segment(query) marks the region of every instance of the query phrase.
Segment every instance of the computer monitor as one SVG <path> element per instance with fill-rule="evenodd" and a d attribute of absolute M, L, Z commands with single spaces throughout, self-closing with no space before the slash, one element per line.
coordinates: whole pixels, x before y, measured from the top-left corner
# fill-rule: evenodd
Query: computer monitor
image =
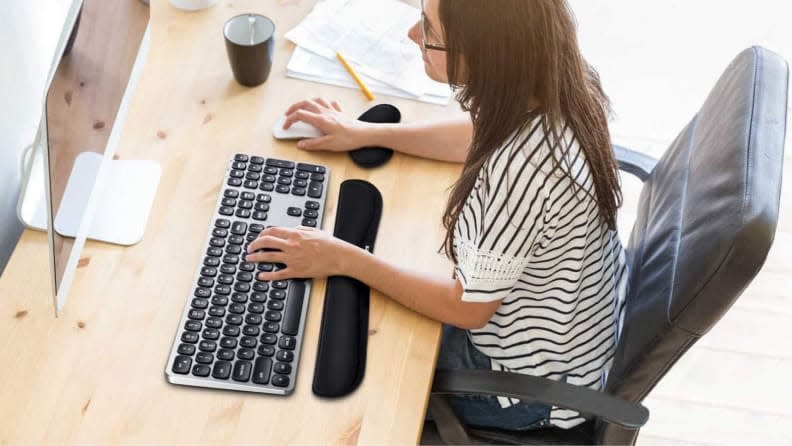
<path fill-rule="evenodd" d="M 87 238 L 122 245 L 130 245 L 141 241 L 160 176 L 160 166 L 152 161 L 114 160 L 121 126 L 125 119 L 129 99 L 136 86 L 142 64 L 147 54 L 149 11 L 146 4 L 137 1 L 115 2 L 72 0 L 55 52 L 46 85 L 42 117 L 36 141 L 32 147 L 28 172 L 19 207 L 20 218 L 29 228 L 48 231 L 51 276 L 56 316 L 64 306 L 76 268 L 88 262 L 80 256 Z"/>

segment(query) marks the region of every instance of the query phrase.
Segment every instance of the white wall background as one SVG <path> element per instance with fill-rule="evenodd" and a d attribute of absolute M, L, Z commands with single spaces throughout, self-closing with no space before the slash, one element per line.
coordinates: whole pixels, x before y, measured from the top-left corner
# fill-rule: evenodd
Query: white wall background
<path fill-rule="evenodd" d="M 22 151 L 35 138 L 42 107 L 45 81 L 70 2 L 54 0 L 2 0 L 0 11 L 0 275 L 23 227 L 17 217 L 16 207 L 19 193 L 21 172 L 19 168 Z"/>

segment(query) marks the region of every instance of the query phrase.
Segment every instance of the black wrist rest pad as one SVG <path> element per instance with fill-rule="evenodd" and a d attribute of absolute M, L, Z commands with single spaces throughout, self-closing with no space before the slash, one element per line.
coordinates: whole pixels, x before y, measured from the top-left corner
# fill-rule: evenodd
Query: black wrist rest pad
<path fill-rule="evenodd" d="M 354 391 L 362 381 L 365 370 L 368 333 L 369 303 L 369 286 L 349 277 L 334 276 L 328 278 L 323 310 L 312 389 L 317 396 L 331 398 L 342 397 Z M 336 237 L 364 249 L 373 251 L 382 211 L 382 195 L 372 184 L 361 180 L 349 180 L 342 183 L 340 190 L 334 232 Z"/>
<path fill-rule="evenodd" d="M 359 166 L 365 168 L 375 168 L 384 164 L 389 161 L 393 154 L 393 149 L 382 147 L 366 147 L 349 152 L 351 159 Z M 361 115 L 358 120 L 365 122 L 382 124 L 387 123 L 395 124 L 401 122 L 401 113 L 395 106 L 388 104 L 379 104 L 374 106 Z"/>

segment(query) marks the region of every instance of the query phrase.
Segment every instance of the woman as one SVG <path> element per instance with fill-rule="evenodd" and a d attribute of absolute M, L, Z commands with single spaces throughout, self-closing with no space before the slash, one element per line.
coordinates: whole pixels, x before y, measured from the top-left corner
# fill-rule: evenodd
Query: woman
<path fill-rule="evenodd" d="M 457 97 L 470 119 L 422 124 L 384 125 L 365 124 L 343 115 L 337 103 L 319 99 L 297 103 L 288 110 L 286 127 L 299 120 L 317 126 L 326 136 L 299 142 L 300 149 L 343 151 L 366 146 L 385 146 L 410 155 L 464 163 L 463 170 L 450 195 L 443 219 L 447 233 L 444 250 L 455 263 L 455 278 L 439 277 L 396 266 L 318 230 L 267 228 L 250 247 L 250 261 L 284 263 L 287 269 L 262 275 L 262 280 L 339 275 L 352 276 L 416 311 L 446 324 L 437 368 L 485 368 L 539 376 L 602 390 L 617 341 L 626 276 L 623 250 L 616 233 L 616 213 L 622 197 L 607 127 L 607 101 L 595 72 L 584 61 L 578 49 L 573 16 L 565 0 L 499 0 L 496 7 L 483 8 L 481 0 L 425 0 L 423 19 L 410 30 L 410 38 L 422 48 L 427 75 L 457 88 Z M 519 430 L 552 424 L 567 429 L 585 420 L 577 412 L 504 398 L 470 396 L 451 399 L 457 414 L 470 424 Z M 261 248 L 274 248 L 282 251 L 254 253 Z"/>

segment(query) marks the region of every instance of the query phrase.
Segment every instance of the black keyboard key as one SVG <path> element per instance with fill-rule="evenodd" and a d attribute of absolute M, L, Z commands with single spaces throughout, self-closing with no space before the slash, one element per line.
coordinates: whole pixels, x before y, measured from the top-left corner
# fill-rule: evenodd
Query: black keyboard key
<path fill-rule="evenodd" d="M 255 195 L 254 193 L 245 191 L 246 192 L 242 192 L 241 197 L 242 200 L 252 201 L 255 197 Z"/>
<path fill-rule="evenodd" d="M 240 255 L 242 252 L 242 247 L 238 245 L 230 245 L 226 248 L 226 252 L 227 254 L 236 255 Z"/>
<path fill-rule="evenodd" d="M 276 358 L 278 361 L 287 362 L 292 362 L 294 358 L 294 352 L 285 350 L 281 350 L 277 352 Z"/>
<path fill-rule="evenodd" d="M 232 264 L 224 264 L 220 266 L 220 272 L 225 275 L 231 275 L 235 273 L 236 271 L 236 266 Z"/>
<path fill-rule="evenodd" d="M 274 189 L 274 184 L 270 183 L 262 183 L 259 188 L 261 190 L 267 192 L 272 192 Z"/>
<path fill-rule="evenodd" d="M 290 216 L 296 217 L 300 217 L 302 214 L 302 209 L 295 207 L 289 207 L 287 210 L 287 214 Z"/>
<path fill-rule="evenodd" d="M 305 291 L 305 281 L 293 280 L 288 290 L 288 297 L 286 301 L 286 309 L 284 312 L 284 316 L 282 326 L 282 332 L 289 335 L 296 336 L 298 331 L 302 310 L 303 302 Z"/>
<path fill-rule="evenodd" d="M 263 345 L 259 347 L 257 351 L 260 356 L 268 357 L 272 357 L 275 353 L 275 349 L 273 346 L 267 345 Z"/>
<path fill-rule="evenodd" d="M 273 265 L 269 263 L 260 263 L 257 267 L 259 271 L 264 272 L 271 272 L 273 269 Z M 254 284 L 254 288 L 255 290 L 255 286 Z"/>
<path fill-rule="evenodd" d="M 231 291 L 230 287 L 226 285 L 217 285 L 214 290 L 216 294 L 223 295 L 225 296 L 230 295 Z M 225 256 L 228 257 L 230 256 Z"/>
<path fill-rule="evenodd" d="M 189 371 L 192 364 L 192 358 L 185 356 L 176 356 L 173 363 L 172 372 L 180 374 L 187 374 Z M 271 365 L 271 360 L 269 360 L 269 361 Z"/>
<path fill-rule="evenodd" d="M 196 355 L 195 359 L 197 363 L 204 364 L 209 364 L 213 362 L 214 358 L 212 354 L 210 353 L 204 352 L 200 352 Z"/>
<path fill-rule="evenodd" d="M 256 203 L 254 207 L 256 211 L 266 212 L 269 211 L 270 207 L 268 203 L 258 202 L 260 203 Z M 256 232 L 260 232 L 262 231 L 258 231 Z"/>
<path fill-rule="evenodd" d="M 246 162 L 236 161 L 233 163 L 232 164 L 232 168 L 236 170 L 242 170 L 246 169 L 247 166 Z"/>
<path fill-rule="evenodd" d="M 209 328 L 208 328 L 203 331 L 202 335 L 203 339 L 208 340 L 216 340 L 220 337 L 220 333 L 217 329 Z"/>
<path fill-rule="evenodd" d="M 254 164 L 250 164 L 249 166 L 248 164 L 248 171 L 250 172 L 254 172 L 258 173 L 262 172 L 263 169 L 262 166 Z"/>
<path fill-rule="evenodd" d="M 286 387 L 288 386 L 290 381 L 288 375 L 283 375 L 277 374 L 272 377 L 272 385 L 280 387 Z"/>
<path fill-rule="evenodd" d="M 242 218 L 250 218 L 251 214 L 251 211 L 246 209 L 238 209 L 235 214 L 237 217 Z"/>
<path fill-rule="evenodd" d="M 310 227 L 314 227 L 314 229 L 317 225 L 317 221 L 313 219 L 308 218 L 304 218 L 301 223 L 303 225 L 301 226 Z"/>
<path fill-rule="evenodd" d="M 283 310 L 285 304 L 281 301 L 275 300 L 270 300 L 267 304 L 267 308 L 271 310 L 279 311 Z"/>
<path fill-rule="evenodd" d="M 237 357 L 238 359 L 247 360 L 251 360 L 255 357 L 255 353 L 253 350 L 249 349 L 242 348 L 237 351 Z"/>
<path fill-rule="evenodd" d="M 239 235 L 230 235 L 232 236 L 228 237 L 228 242 L 233 245 L 242 245 L 245 241 L 243 237 Z"/>
<path fill-rule="evenodd" d="M 262 325 L 262 329 L 266 332 L 271 333 L 278 333 L 280 329 L 280 327 L 279 323 L 271 321 L 267 322 L 266 322 Z"/>
<path fill-rule="evenodd" d="M 243 382 L 247 382 L 250 377 L 252 369 L 252 364 L 247 361 L 237 361 L 234 366 L 232 378 L 234 381 Z"/>
<path fill-rule="evenodd" d="M 252 180 L 248 180 L 244 182 L 243 186 L 248 189 L 256 189 L 258 186 L 258 181 Z"/>
<path fill-rule="evenodd" d="M 227 182 L 228 185 L 234 187 L 238 187 L 242 185 L 242 180 L 238 178 L 235 178 L 231 177 Z"/>
<path fill-rule="evenodd" d="M 239 269 L 240 271 L 251 272 L 251 273 L 256 270 L 255 264 L 247 262 L 243 263 L 239 265 Z"/>
<path fill-rule="evenodd" d="M 220 349 L 217 353 L 217 357 L 219 360 L 228 361 L 233 359 L 234 357 L 234 351 L 232 350 L 224 349 Z"/>
<path fill-rule="evenodd" d="M 230 313 L 239 314 L 244 314 L 245 312 L 245 306 L 239 303 L 234 303 L 229 306 L 229 311 Z"/>
<path fill-rule="evenodd" d="M 277 340 L 277 335 L 276 335 L 272 333 L 263 333 L 260 338 L 260 343 L 268 345 L 272 345 L 276 344 Z"/>
<path fill-rule="evenodd" d="M 235 293 L 232 295 L 232 299 L 235 303 L 239 303 L 242 304 L 247 303 L 247 295 L 242 293 Z"/>
<path fill-rule="evenodd" d="M 202 328 L 202 323 L 196 320 L 188 320 L 185 324 L 184 328 L 188 331 L 197 332 L 201 330 Z"/>
<path fill-rule="evenodd" d="M 243 162 L 243 163 L 248 161 L 248 156 L 244 154 L 236 154 L 234 158 L 235 161 L 239 162 Z"/>
<path fill-rule="evenodd" d="M 311 175 L 311 180 L 314 181 L 319 182 L 323 182 L 325 179 L 325 175 L 316 173 Z"/>
<path fill-rule="evenodd" d="M 234 223 L 231 228 L 231 233 L 234 234 L 239 235 L 243 235 L 246 233 L 248 225 L 244 222 L 234 222 Z"/>
<path fill-rule="evenodd" d="M 272 283 L 272 287 L 278 289 L 286 289 L 288 285 L 288 283 L 284 280 L 279 280 L 277 281 L 273 281 Z"/>
<path fill-rule="evenodd" d="M 253 214 L 253 219 L 259 221 L 266 221 L 267 219 L 267 213 L 265 212 L 258 211 L 254 213 Z"/>
<path fill-rule="evenodd" d="M 260 331 L 258 327 L 259 326 L 249 325 L 245 325 L 242 331 L 244 335 L 249 336 L 256 336 L 258 335 Z"/>
<path fill-rule="evenodd" d="M 192 356 L 195 352 L 195 346 L 191 344 L 181 344 L 178 348 L 177 352 L 181 355 Z"/>
<path fill-rule="evenodd" d="M 278 180 L 277 179 L 275 175 L 265 175 L 262 177 L 262 181 L 265 183 L 274 183 Z"/>
<path fill-rule="evenodd" d="M 288 375 L 291 371 L 292 369 L 290 365 L 288 364 L 277 362 L 274 367 L 274 372 L 280 374 Z"/>
<path fill-rule="evenodd" d="M 204 352 L 213 352 L 216 350 L 217 346 L 216 342 L 212 341 L 204 340 L 199 343 L 199 349 Z"/>
<path fill-rule="evenodd" d="M 233 325 L 238 325 L 236 326 L 242 325 L 243 319 L 241 315 L 235 314 L 229 314 L 226 318 L 226 323 Z"/>
<path fill-rule="evenodd" d="M 264 168 L 264 172 L 271 175 L 277 175 L 278 171 L 279 171 L 277 167 L 270 166 L 267 166 Z"/>
<path fill-rule="evenodd" d="M 228 298 L 224 296 L 213 296 L 212 300 L 211 301 L 212 305 L 217 306 L 224 306 L 228 304 Z"/>
<path fill-rule="evenodd" d="M 270 376 L 272 365 L 272 360 L 268 358 L 257 358 L 254 363 L 252 382 L 256 384 L 268 384 Z"/>
<path fill-rule="evenodd" d="M 295 163 L 291 161 L 279 160 L 280 159 L 270 158 L 266 161 L 267 166 L 271 166 L 279 168 L 293 169 L 295 165 Z"/>
<path fill-rule="evenodd" d="M 316 219 L 318 218 L 318 212 L 315 210 L 306 210 L 303 215 L 307 218 Z"/>
<path fill-rule="evenodd" d="M 221 260 L 215 257 L 206 257 L 204 260 L 204 265 L 206 266 L 215 267 L 219 266 Z"/>
<path fill-rule="evenodd" d="M 295 174 L 296 179 L 305 180 L 309 178 L 309 173 L 304 171 L 300 171 L 298 170 Z"/>
<path fill-rule="evenodd" d="M 320 207 L 320 203 L 313 201 L 306 201 L 305 206 L 306 209 L 313 210 L 318 210 Z"/>
<path fill-rule="evenodd" d="M 225 207 L 232 207 L 236 206 L 238 200 L 230 198 L 225 198 L 221 200 L 221 205 Z M 225 235 L 219 235 L 221 237 Z"/>
<path fill-rule="evenodd" d="M 213 237 L 220 238 L 226 237 L 228 235 L 228 231 L 227 229 L 219 228 L 214 228 L 212 232 Z"/>
<path fill-rule="evenodd" d="M 269 294 L 270 299 L 281 300 L 285 299 L 286 295 L 286 292 L 282 290 L 273 289 Z"/>
<path fill-rule="evenodd" d="M 251 313 L 256 314 L 260 314 L 264 313 L 264 305 L 260 303 L 251 303 L 248 307 L 248 312 Z"/>
<path fill-rule="evenodd" d="M 249 314 L 245 316 L 245 323 L 253 325 L 258 325 L 262 323 L 263 319 L 260 315 L 253 314 Z"/>
<path fill-rule="evenodd" d="M 210 296 L 212 291 L 208 288 L 207 288 L 200 287 L 195 290 L 194 294 L 196 297 L 205 298 Z"/>
<path fill-rule="evenodd" d="M 259 173 L 251 171 L 247 171 L 249 172 L 246 174 L 245 175 L 246 180 L 257 181 L 259 180 L 261 176 Z"/>
<path fill-rule="evenodd" d="M 201 310 L 193 309 L 192 308 L 188 314 L 188 318 L 192 320 L 200 320 L 204 319 L 205 315 L 205 311 Z"/>
<path fill-rule="evenodd" d="M 269 283 L 265 282 L 256 281 L 253 285 L 253 289 L 258 292 L 265 292 L 269 290 Z M 270 271 L 273 269 L 271 268 L 268 270 Z M 270 264 L 266 264 L 270 266 L 272 265 Z"/>
<path fill-rule="evenodd" d="M 301 187 L 296 187 L 292 188 L 292 195 L 297 196 L 305 196 L 306 192 L 306 189 Z"/>
<path fill-rule="evenodd" d="M 241 202 L 240 200 L 238 207 L 242 209 L 252 209 L 253 207 L 253 201 L 243 200 Z"/>
<path fill-rule="evenodd" d="M 255 348 L 257 345 L 257 338 L 253 337 L 246 336 L 241 338 L 239 346 L 246 348 Z"/>
<path fill-rule="evenodd" d="M 264 316 L 267 321 L 274 322 L 279 322 L 282 318 L 282 316 L 280 312 L 274 311 L 267 311 Z"/>
<path fill-rule="evenodd" d="M 225 246 L 225 240 L 221 238 L 212 238 L 210 241 L 210 245 L 214 247 L 219 247 L 221 248 Z"/>
<path fill-rule="evenodd" d="M 213 247 L 209 247 L 208 249 L 207 247 L 206 255 L 208 256 L 215 257 L 221 257 L 223 252 L 221 248 Z"/>
<path fill-rule="evenodd" d="M 252 293 L 250 297 L 250 302 L 262 303 L 266 302 L 266 295 L 263 293 Z"/>
<path fill-rule="evenodd" d="M 278 185 L 275 190 L 276 190 L 276 192 L 283 194 L 287 194 L 290 192 L 290 188 L 288 186 L 284 185 Z M 319 197 L 314 197 L 317 198 Z"/>
<path fill-rule="evenodd" d="M 322 183 L 315 181 L 311 181 L 308 188 L 307 195 L 312 198 L 320 198 L 322 195 L 323 187 Z"/>
<path fill-rule="evenodd" d="M 220 346 L 225 349 L 232 349 L 236 348 L 238 342 L 236 338 L 230 337 L 223 337 L 220 342 Z"/>
<path fill-rule="evenodd" d="M 214 306 L 209 309 L 209 314 L 214 317 L 223 317 L 225 314 L 225 309 L 222 307 Z"/>
<path fill-rule="evenodd" d="M 268 194 L 258 194 L 257 198 L 256 196 L 256 201 L 264 203 L 270 203 L 271 201 L 271 196 Z"/>
<path fill-rule="evenodd" d="M 303 171 L 311 173 L 315 173 L 322 174 L 326 172 L 326 171 L 325 167 L 304 163 L 298 163 L 297 166 L 297 170 Z"/>
<path fill-rule="evenodd" d="M 264 164 L 264 158 L 257 156 L 253 156 L 252 158 L 251 156 L 250 162 L 253 164 L 260 165 Z"/>
<path fill-rule="evenodd" d="M 203 298 L 194 298 L 191 303 L 192 308 L 199 309 L 205 309 L 209 306 L 209 302 L 207 299 Z"/>
<path fill-rule="evenodd" d="M 186 332 L 182 334 L 181 338 L 182 342 L 193 343 L 197 343 L 199 338 L 198 334 L 193 332 Z"/>
<path fill-rule="evenodd" d="M 308 184 L 309 183 L 305 180 L 301 179 L 296 179 L 293 184 L 295 187 L 306 188 Z"/>
<path fill-rule="evenodd" d="M 200 274 L 204 277 L 215 277 L 217 274 L 217 269 L 212 267 L 203 267 Z"/>
<path fill-rule="evenodd" d="M 239 263 L 239 256 L 237 255 L 227 255 L 223 257 L 223 263 L 236 265 L 235 264 Z"/>
<path fill-rule="evenodd" d="M 231 370 L 231 363 L 224 361 L 219 361 L 215 363 L 213 370 L 212 375 L 215 379 L 226 379 L 229 377 Z"/>
<path fill-rule="evenodd" d="M 223 323 L 222 319 L 215 317 L 211 317 L 207 319 L 205 323 L 207 327 L 211 328 L 215 328 L 215 329 L 223 327 Z"/>
<path fill-rule="evenodd" d="M 293 183 L 292 182 L 291 178 L 285 177 L 281 176 L 283 177 L 279 177 L 277 183 L 280 185 L 285 185 L 289 186 Z"/>
<path fill-rule="evenodd" d="M 237 179 L 241 180 L 244 176 L 244 175 L 243 171 L 239 170 L 232 170 L 229 175 L 231 179 Z"/>
<path fill-rule="evenodd" d="M 231 189 L 226 189 L 224 192 L 224 197 L 226 198 L 230 198 L 234 199 L 239 197 L 239 192 L 235 190 Z"/>
<path fill-rule="evenodd" d="M 212 287 L 214 284 L 214 279 L 206 277 L 200 277 L 198 281 L 198 285 L 202 287 Z"/>
<path fill-rule="evenodd" d="M 211 368 L 205 365 L 196 364 L 193 368 L 191 373 L 195 376 L 201 377 L 205 377 L 209 376 Z"/>
<path fill-rule="evenodd" d="M 249 272 L 240 272 L 236 277 L 237 280 L 243 282 L 252 282 L 253 278 L 253 274 Z"/>
<path fill-rule="evenodd" d="M 234 214 L 234 209 L 230 207 L 221 207 L 219 210 L 220 215 L 231 216 Z"/>
<path fill-rule="evenodd" d="M 289 169 L 280 169 L 279 174 L 280 176 L 287 177 L 292 177 L 294 173 L 293 170 Z"/>
<path fill-rule="evenodd" d="M 285 350 L 293 350 L 296 346 L 296 340 L 294 337 L 286 336 L 281 336 L 278 343 L 279 348 Z"/>
<path fill-rule="evenodd" d="M 223 330 L 223 335 L 226 336 L 235 337 L 239 336 L 240 332 L 240 330 L 238 326 L 234 326 L 228 325 L 230 326 L 226 326 Z"/>

